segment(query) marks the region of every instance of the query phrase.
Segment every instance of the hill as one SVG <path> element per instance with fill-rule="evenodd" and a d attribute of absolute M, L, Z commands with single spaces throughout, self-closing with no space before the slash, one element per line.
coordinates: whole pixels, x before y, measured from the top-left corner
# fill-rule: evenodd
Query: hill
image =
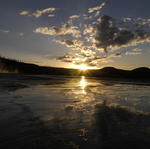
<path fill-rule="evenodd" d="M 77 75 L 80 73 L 77 70 L 73 69 L 57 68 L 53 67 L 49 67 L 39 66 L 34 64 L 21 62 L 16 60 L 6 58 L 2 57 L 0 57 L 0 71 L 6 73 L 4 72 L 8 73 L 12 73 L 29 74 L 40 74 L 57 75 Z"/>
<path fill-rule="evenodd" d="M 142 79 L 150 79 L 150 69 L 145 67 L 142 67 L 131 70 L 125 70 L 119 69 L 112 67 L 107 67 L 100 69 L 94 70 L 82 71 L 75 69 L 60 68 L 50 67 L 39 66 L 34 64 L 26 63 L 15 60 L 10 59 L 2 57 L 0 57 L 0 72 L 11 73 L 30 74 L 38 74 L 57 75 L 83 75 L 93 77 L 102 77 L 117 78 L 123 78 Z"/>

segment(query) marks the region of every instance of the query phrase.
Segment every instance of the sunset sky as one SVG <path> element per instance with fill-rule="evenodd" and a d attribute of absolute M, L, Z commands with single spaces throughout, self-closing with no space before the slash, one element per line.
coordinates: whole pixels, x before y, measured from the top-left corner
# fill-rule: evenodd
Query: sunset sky
<path fill-rule="evenodd" d="M 10 58 L 14 58 L 21 61 L 34 63 L 39 65 L 59 67 L 69 67 L 73 68 L 77 65 L 86 65 L 95 68 L 99 68 L 109 66 L 126 69 L 131 69 L 137 67 L 144 67 L 142 66 L 150 67 L 150 0 L 110 0 L 106 1 L 102 0 L 0 0 L 0 55 Z"/>

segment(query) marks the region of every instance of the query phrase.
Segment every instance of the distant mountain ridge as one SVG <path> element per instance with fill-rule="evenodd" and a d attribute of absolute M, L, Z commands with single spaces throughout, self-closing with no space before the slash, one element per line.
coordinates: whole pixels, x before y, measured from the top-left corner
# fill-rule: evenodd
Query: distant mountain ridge
<path fill-rule="evenodd" d="M 120 78 L 124 78 L 143 79 L 150 79 L 150 69 L 146 67 L 142 67 L 131 70 L 125 70 L 119 69 L 112 67 L 107 67 L 100 69 L 94 70 L 82 71 L 75 69 L 61 68 L 49 67 L 39 66 L 34 64 L 26 63 L 15 60 L 10 59 L 2 57 L 0 57 L 0 72 L 7 73 L 11 73 L 30 74 L 38 74 L 57 75 L 81 75 L 97 77 L 103 77 Z"/>

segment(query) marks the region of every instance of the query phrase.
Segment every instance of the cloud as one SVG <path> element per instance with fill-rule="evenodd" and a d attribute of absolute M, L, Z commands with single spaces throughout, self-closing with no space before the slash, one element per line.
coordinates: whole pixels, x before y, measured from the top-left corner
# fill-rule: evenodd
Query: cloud
<path fill-rule="evenodd" d="M 134 19 L 129 17 L 125 18 L 124 18 L 121 20 L 125 23 L 129 22 L 134 21 Z"/>
<path fill-rule="evenodd" d="M 131 18 L 127 17 L 129 18 L 124 18 L 122 19 L 122 23 L 134 24 L 135 26 L 139 28 L 146 27 L 150 27 L 150 19 L 148 18 L 149 19 L 137 18 Z"/>
<path fill-rule="evenodd" d="M 143 28 L 139 28 L 134 21 L 130 18 L 126 18 L 125 21 L 120 24 L 120 21 L 115 19 L 110 16 L 109 16 L 103 15 L 105 16 L 102 16 L 97 20 L 91 23 L 83 25 L 83 28 L 81 33 L 82 37 L 78 40 L 67 40 L 69 39 L 57 41 L 59 43 L 66 46 L 67 47 L 71 50 L 76 51 L 73 57 L 73 58 L 68 56 L 70 55 L 66 54 L 67 58 L 69 57 L 69 61 L 70 63 L 72 59 L 72 63 L 77 64 L 82 64 L 84 63 L 91 66 L 98 65 L 97 66 L 102 63 L 111 62 L 110 58 L 120 57 L 124 55 L 137 55 L 142 53 L 143 52 L 138 49 L 134 49 L 133 50 L 132 45 L 133 47 L 146 42 L 150 42 L 150 32 L 147 30 Z M 124 47 L 131 47 L 126 50 L 122 50 L 122 48 L 126 48 Z M 140 19 L 141 23 L 143 20 L 143 22 L 148 21 L 144 19 Z M 128 25 L 128 21 L 130 21 L 133 23 L 129 24 Z M 86 54 L 90 51 L 92 53 L 88 54 Z M 63 57 L 62 59 L 58 59 L 63 61 Z M 65 63 L 66 61 L 66 56 L 65 58 Z M 78 43 L 82 43 L 83 44 L 78 44 Z M 77 41 L 79 42 L 74 42 Z"/>
<path fill-rule="evenodd" d="M 19 36 L 24 36 L 24 33 L 21 32 L 20 34 L 19 32 Z"/>
<path fill-rule="evenodd" d="M 134 30 L 130 30 L 129 28 L 125 29 L 121 28 L 118 26 L 117 26 L 115 21 L 112 17 L 108 16 L 105 16 L 101 17 L 101 22 L 97 24 L 96 28 L 95 26 L 96 36 L 95 35 L 96 44 L 97 48 L 102 48 L 106 51 L 104 52 L 108 52 L 108 49 L 118 49 L 122 47 L 126 47 L 134 45 L 137 45 L 144 42 L 150 42 L 150 32 L 146 31 L 142 29 L 135 28 Z"/>
<path fill-rule="evenodd" d="M 26 11 L 22 11 L 18 14 L 23 15 L 29 16 L 32 17 L 30 16 L 38 18 L 45 14 L 48 14 L 49 17 L 53 17 L 55 15 L 50 13 L 52 13 L 57 9 L 55 8 L 47 8 L 42 10 L 36 10 L 35 12 L 31 12 L 24 10 Z"/>
<path fill-rule="evenodd" d="M 49 27 L 40 27 L 34 30 L 35 33 L 39 33 L 47 35 L 54 36 L 54 35 L 57 36 L 61 36 L 70 35 L 75 38 L 80 38 L 81 36 L 80 32 L 77 26 L 72 26 L 68 24 L 63 24 L 63 25 L 59 27 L 54 26 L 47 28 Z"/>
<path fill-rule="evenodd" d="M 81 16 L 79 15 L 73 15 L 68 18 L 70 19 L 77 19 Z"/>
<path fill-rule="evenodd" d="M 88 51 L 87 53 L 83 53 L 77 54 L 78 53 L 74 54 L 66 54 L 65 56 L 59 57 L 56 59 L 61 61 L 64 62 L 72 63 L 76 65 L 86 64 L 87 66 L 91 66 L 95 67 L 93 66 L 98 66 L 98 65 L 101 61 L 103 64 L 104 60 L 105 62 L 107 61 L 105 56 L 97 56 L 92 52 L 94 51 Z"/>
<path fill-rule="evenodd" d="M 143 50 L 135 49 L 136 45 L 142 44 L 146 42 L 150 42 L 150 19 L 136 18 L 130 18 L 132 17 L 117 19 L 113 18 L 108 15 L 101 15 L 101 11 L 108 3 L 108 1 L 93 8 L 88 9 L 87 13 L 83 14 L 75 15 L 71 15 L 65 23 L 59 26 L 41 27 L 35 29 L 34 32 L 54 37 L 54 41 L 61 45 L 66 46 L 69 50 L 69 52 L 60 57 L 56 59 L 63 62 L 72 63 L 78 65 L 83 63 L 90 66 L 98 66 L 104 63 L 110 62 L 114 58 L 121 57 L 124 55 L 134 55 L 141 54 Z M 21 13 L 28 15 L 27 11 Z M 78 18 L 81 21 L 77 21 Z"/>
<path fill-rule="evenodd" d="M 125 55 L 139 55 L 143 52 L 141 51 L 143 50 L 136 48 L 134 49 L 133 49 L 130 51 L 125 52 Z"/>
<path fill-rule="evenodd" d="M 85 20 L 89 20 L 93 19 L 97 17 L 99 17 L 100 14 L 102 9 L 108 4 L 108 1 L 107 1 L 105 2 L 104 2 L 101 4 L 93 8 L 89 8 L 88 11 L 88 12 L 89 13 L 85 14 L 82 15 Z"/>
<path fill-rule="evenodd" d="M 11 31 L 7 30 L 0 29 L 0 32 L 5 33 L 9 33 Z"/>
<path fill-rule="evenodd" d="M 87 36 L 93 35 L 94 31 L 94 29 L 92 25 L 91 24 L 89 25 L 85 24 L 84 27 L 83 34 L 85 35 L 89 35 Z"/>
<path fill-rule="evenodd" d="M 26 11 L 22 11 L 18 14 L 22 15 L 33 16 L 29 13 L 31 12 Z"/>
<path fill-rule="evenodd" d="M 130 24 L 128 27 L 126 23 L 124 24 L 126 27 L 121 26 L 117 24 L 117 20 L 109 16 L 105 15 L 101 17 L 99 21 L 97 21 L 97 24 L 92 24 L 84 25 L 82 40 L 77 40 L 78 42 L 76 43 L 81 43 L 83 44 L 79 44 L 79 46 L 74 43 L 74 40 L 63 40 L 59 41 L 59 43 L 65 45 L 70 49 L 74 50 L 78 50 L 79 51 L 75 53 L 73 57 L 71 56 L 70 58 L 68 54 L 67 54 L 65 58 L 65 59 L 62 58 L 58 60 L 65 61 L 66 63 L 66 57 L 69 58 L 69 62 L 71 62 L 78 65 L 83 63 L 88 65 L 91 66 L 97 66 L 102 63 L 110 62 L 111 60 L 110 61 L 111 58 L 120 57 L 124 55 L 137 55 L 142 53 L 143 52 L 139 49 L 134 49 L 130 46 L 134 46 L 133 47 L 146 42 L 150 42 L 150 33 L 149 31 L 144 29 L 145 28 L 138 28 L 134 23 L 132 29 L 130 29 Z M 127 47 L 131 47 L 125 51 L 124 51 L 120 48 L 124 48 Z M 90 52 L 90 54 L 86 53 Z M 103 49 L 104 53 L 102 51 Z"/>
<path fill-rule="evenodd" d="M 65 45 L 67 47 L 72 49 L 73 50 L 82 50 L 80 49 L 84 47 L 84 42 L 79 40 L 57 40 L 56 42 L 60 44 Z"/>
<path fill-rule="evenodd" d="M 52 14 L 49 14 L 48 17 L 54 17 L 56 15 Z"/>
<path fill-rule="evenodd" d="M 68 24 L 71 24 L 69 25 L 73 24 L 73 21 L 81 17 L 80 15 L 74 15 L 70 16 L 68 20 Z"/>
<path fill-rule="evenodd" d="M 74 61 L 72 60 L 76 58 L 75 57 L 70 55 L 64 55 L 66 56 L 58 57 L 57 60 L 60 60 L 64 62 L 71 63 Z"/>
<path fill-rule="evenodd" d="M 96 11 L 97 12 L 101 10 L 101 9 L 107 5 L 107 2 L 105 2 L 100 5 L 93 8 L 89 8 L 88 11 L 88 13 L 92 13 Z"/>
<path fill-rule="evenodd" d="M 144 27 L 146 26 L 150 27 L 150 19 L 146 19 L 138 18 L 137 22 L 135 24 L 139 27 Z"/>

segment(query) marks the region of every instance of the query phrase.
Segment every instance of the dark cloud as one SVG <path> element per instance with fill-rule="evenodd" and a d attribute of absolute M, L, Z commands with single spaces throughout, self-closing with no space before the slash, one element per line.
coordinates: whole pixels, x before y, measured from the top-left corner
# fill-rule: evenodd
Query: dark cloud
<path fill-rule="evenodd" d="M 108 52 L 108 48 L 115 48 L 113 47 L 121 48 L 123 46 L 129 46 L 133 44 L 138 45 L 136 44 L 143 43 L 145 41 L 150 41 L 150 34 L 149 32 L 142 29 L 131 30 L 127 28 L 122 28 L 116 25 L 116 22 L 112 17 L 108 16 L 104 15 L 106 16 L 101 17 L 101 20 L 99 24 L 95 27 L 96 33 L 96 38 L 95 36 L 96 44 L 97 48 L 102 48 L 106 51 L 104 52 Z"/>

